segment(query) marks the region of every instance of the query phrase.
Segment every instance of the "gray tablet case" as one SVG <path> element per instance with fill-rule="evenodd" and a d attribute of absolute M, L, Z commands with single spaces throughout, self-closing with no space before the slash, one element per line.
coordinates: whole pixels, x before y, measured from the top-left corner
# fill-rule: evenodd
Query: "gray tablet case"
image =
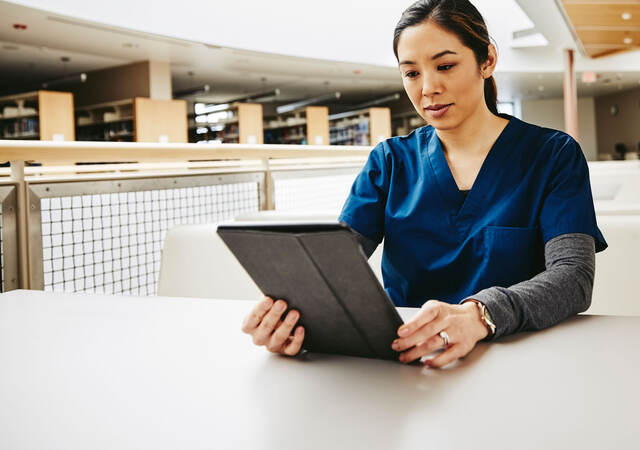
<path fill-rule="evenodd" d="M 218 234 L 264 294 L 274 299 L 283 299 L 287 301 L 289 308 L 300 311 L 299 324 L 305 327 L 304 349 L 315 352 L 397 360 L 399 354 L 391 349 L 391 343 L 397 336 L 397 330 L 403 322 L 390 299 L 372 271 L 360 246 L 347 224 L 337 223 L 318 224 L 234 224 L 218 226 Z"/>

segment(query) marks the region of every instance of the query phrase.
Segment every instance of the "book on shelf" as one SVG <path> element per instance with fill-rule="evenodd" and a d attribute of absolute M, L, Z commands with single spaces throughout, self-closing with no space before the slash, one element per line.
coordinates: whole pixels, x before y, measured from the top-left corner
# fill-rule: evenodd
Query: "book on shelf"
<path fill-rule="evenodd" d="M 24 118 L 7 121 L 6 119 L 2 121 L 0 132 L 0 136 L 4 139 L 20 139 L 39 138 L 39 119 L 35 117 L 33 118 Z"/>

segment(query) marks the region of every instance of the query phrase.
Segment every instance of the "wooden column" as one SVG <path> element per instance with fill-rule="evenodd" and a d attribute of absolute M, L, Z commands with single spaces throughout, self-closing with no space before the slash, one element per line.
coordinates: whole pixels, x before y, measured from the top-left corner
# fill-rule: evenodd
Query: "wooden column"
<path fill-rule="evenodd" d="M 328 107 L 324 106 L 309 106 L 305 108 L 307 124 L 306 123 L 307 135 L 307 145 L 329 145 L 329 132 Z"/>
<path fill-rule="evenodd" d="M 239 139 L 239 144 L 264 144 L 263 118 L 263 111 L 262 104 L 254 104 L 240 103 L 238 106 L 238 117 Z"/>
<path fill-rule="evenodd" d="M 385 107 L 373 107 L 369 109 L 370 125 L 369 123 L 370 131 L 370 145 L 374 146 L 383 140 L 391 137 L 391 113 L 389 108 Z"/>
<path fill-rule="evenodd" d="M 187 129 L 187 108 L 186 101 L 182 100 L 155 100 L 147 98 L 134 98 L 134 130 L 136 142 L 184 143 L 188 142 Z"/>
<path fill-rule="evenodd" d="M 578 111 L 577 90 L 574 68 L 574 49 L 564 49 L 564 78 L 563 82 L 564 92 L 564 106 L 565 132 L 572 136 L 575 140 L 579 141 Z"/>
<path fill-rule="evenodd" d="M 18 246 L 18 269 L 19 277 L 18 284 L 21 289 L 30 289 L 29 256 L 28 225 L 28 202 L 24 171 L 25 163 L 21 160 L 10 161 L 11 175 L 11 180 L 16 183 L 17 202 L 16 215 Z"/>
<path fill-rule="evenodd" d="M 40 136 L 40 140 L 75 141 L 75 136 L 73 94 L 64 92 L 42 91 L 38 91 L 38 100 Z"/>

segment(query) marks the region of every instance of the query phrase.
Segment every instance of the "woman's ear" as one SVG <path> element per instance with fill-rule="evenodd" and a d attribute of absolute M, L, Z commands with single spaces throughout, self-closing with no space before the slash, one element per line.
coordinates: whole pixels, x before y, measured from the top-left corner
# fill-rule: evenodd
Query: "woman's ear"
<path fill-rule="evenodd" d="M 482 78 L 487 79 L 492 76 L 496 66 L 497 62 L 497 50 L 493 44 L 489 44 L 488 49 L 488 53 L 487 60 L 482 64 L 481 69 Z"/>

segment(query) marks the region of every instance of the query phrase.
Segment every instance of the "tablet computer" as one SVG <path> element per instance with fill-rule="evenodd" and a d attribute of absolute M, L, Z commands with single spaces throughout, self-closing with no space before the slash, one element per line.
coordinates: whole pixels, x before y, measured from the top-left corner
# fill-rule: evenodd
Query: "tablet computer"
<path fill-rule="evenodd" d="M 348 224 L 337 222 L 307 223 L 262 223 L 252 222 L 219 225 L 217 229 L 218 234 L 264 294 L 274 299 L 286 299 L 289 308 L 300 311 L 299 324 L 305 327 L 304 349 L 315 352 L 340 354 L 344 355 L 397 360 L 399 354 L 391 349 L 391 343 L 397 336 L 397 330 L 403 323 L 395 307 L 373 272 L 362 249 Z"/>

